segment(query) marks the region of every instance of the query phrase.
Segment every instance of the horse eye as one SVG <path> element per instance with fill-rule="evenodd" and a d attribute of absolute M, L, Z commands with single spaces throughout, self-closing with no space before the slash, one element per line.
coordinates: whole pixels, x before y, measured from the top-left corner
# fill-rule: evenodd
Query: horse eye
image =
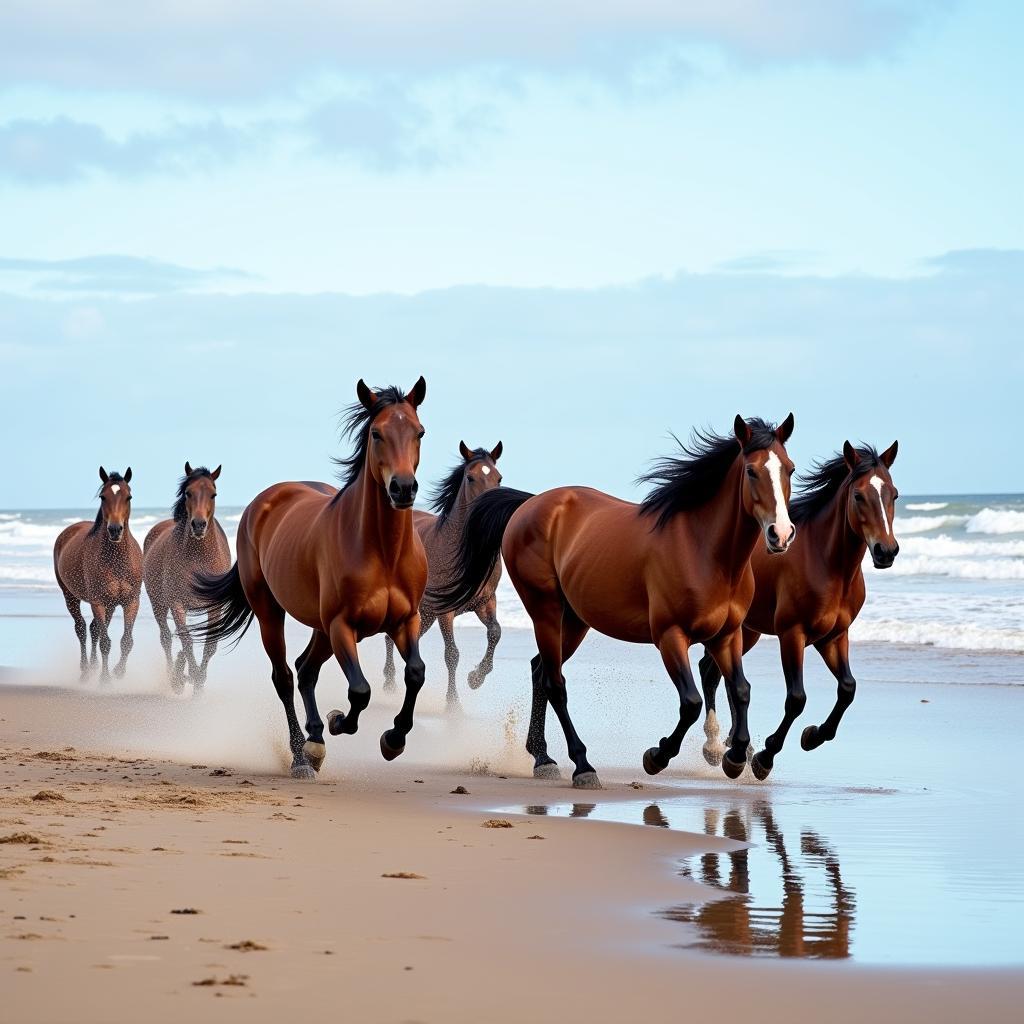
<path fill-rule="evenodd" d="M 865 500 L 863 495 L 860 491 L 855 491 L 854 494 L 855 501 L 861 503 Z"/>
<path fill-rule="evenodd" d="M 747 467 L 747 475 L 752 479 L 756 479 L 757 475 L 756 470 L 752 467 Z"/>
<path fill-rule="evenodd" d="M 378 441 L 378 442 L 382 440 L 382 436 L 380 432 L 376 430 L 371 431 L 371 435 L 374 441 Z"/>
<path fill-rule="evenodd" d="M 422 430 L 418 433 L 417 438 L 421 440 L 425 435 L 425 430 Z"/>

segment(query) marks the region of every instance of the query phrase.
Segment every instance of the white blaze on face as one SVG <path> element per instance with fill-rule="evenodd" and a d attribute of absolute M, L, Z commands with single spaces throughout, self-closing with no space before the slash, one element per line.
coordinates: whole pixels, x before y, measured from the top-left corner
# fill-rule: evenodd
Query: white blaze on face
<path fill-rule="evenodd" d="M 483 475 L 486 476 L 490 474 L 490 468 L 486 466 L 482 466 L 481 469 Z"/>
<path fill-rule="evenodd" d="M 766 461 L 766 465 L 772 485 L 775 504 L 775 526 L 781 543 L 785 543 L 792 533 L 793 529 L 783 491 L 781 478 L 782 464 L 776 452 L 770 452 Z"/>
<path fill-rule="evenodd" d="M 111 486 L 111 490 L 114 495 L 118 494 L 120 489 L 120 485 L 115 484 Z"/>
<path fill-rule="evenodd" d="M 880 476 L 876 475 L 871 477 L 869 482 L 878 494 L 884 529 L 887 538 L 891 533 L 890 526 L 883 498 L 883 481 Z"/>

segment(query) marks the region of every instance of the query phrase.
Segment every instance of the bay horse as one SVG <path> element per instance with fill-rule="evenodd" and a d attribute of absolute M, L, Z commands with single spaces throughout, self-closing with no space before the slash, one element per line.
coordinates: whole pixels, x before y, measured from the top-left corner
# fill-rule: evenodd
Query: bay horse
<path fill-rule="evenodd" d="M 221 473 L 221 465 L 212 471 L 202 466 L 194 468 L 186 461 L 170 519 L 156 523 L 145 537 L 143 553 L 143 574 L 145 587 L 158 625 L 170 683 L 174 692 L 181 692 L 185 683 L 184 667 L 188 665 L 188 676 L 197 694 L 205 683 L 209 663 L 218 645 L 213 637 L 206 638 L 201 663 L 196 661 L 187 615 L 202 608 L 202 603 L 193 586 L 196 575 L 221 575 L 231 568 L 231 556 L 226 534 L 215 517 L 217 490 L 216 483 Z M 168 613 L 172 616 L 181 648 L 176 659 L 172 655 L 172 634 L 167 622 Z"/>
<path fill-rule="evenodd" d="M 804 710 L 803 662 L 805 649 L 813 644 L 837 681 L 837 702 L 821 726 L 809 725 L 800 737 L 803 749 L 812 750 L 835 737 L 842 716 L 854 699 L 857 684 L 850 667 L 848 630 L 862 608 L 866 595 L 862 564 L 867 551 L 877 569 L 891 568 L 900 548 L 894 535 L 894 505 L 898 495 L 890 473 L 898 451 L 898 441 L 880 454 L 871 446 L 854 447 L 846 440 L 842 453 L 816 465 L 801 481 L 801 490 L 791 504 L 791 518 L 800 528 L 800 538 L 784 560 L 769 559 L 759 550 L 750 557 L 756 589 L 741 632 L 744 654 L 765 634 L 778 635 L 787 693 L 783 721 L 751 761 L 752 772 L 759 780 L 767 777 L 794 721 Z M 724 749 L 720 741 L 715 702 L 720 673 L 711 654 L 706 652 L 699 665 L 706 707 L 704 756 L 712 764 L 718 763 Z"/>
<path fill-rule="evenodd" d="M 436 618 L 443 638 L 448 676 L 447 703 L 450 709 L 458 706 L 456 674 L 460 656 L 454 637 L 454 618 L 467 612 L 474 612 L 486 629 L 487 648 L 479 664 L 467 675 L 470 689 L 479 689 L 493 668 L 493 656 L 502 633 L 496 612 L 496 590 L 501 574 L 500 562 L 496 564 L 491 574 L 473 600 L 452 611 L 438 611 L 429 599 L 430 590 L 447 584 L 456 565 L 460 540 L 469 506 L 480 494 L 501 484 L 502 475 L 495 465 L 503 450 L 501 441 L 490 451 L 483 448 L 470 449 L 463 440 L 459 442 L 461 460 L 435 489 L 430 504 L 435 514 L 417 511 L 413 513 L 414 524 L 426 551 L 428 566 L 427 591 L 420 607 L 421 636 L 428 631 Z M 389 636 L 385 638 L 384 690 L 395 688 L 394 645 Z"/>
<path fill-rule="evenodd" d="M 330 734 L 354 734 L 372 693 L 357 656 L 357 642 L 384 631 L 393 639 L 405 663 L 405 698 L 393 725 L 380 739 L 381 754 L 389 761 L 402 754 L 426 671 L 419 652 L 420 618 L 418 611 L 427 576 L 427 559 L 411 518 L 423 430 L 417 411 L 425 397 L 426 383 L 421 376 L 407 395 L 394 386 L 372 391 L 361 379 L 356 386 L 358 402 L 347 410 L 343 433 L 356 441 L 352 455 L 336 460 L 344 472 L 341 489 L 317 482 L 280 482 L 263 491 L 245 508 L 238 527 L 236 563 L 222 576 L 197 578 L 196 588 L 206 607 L 216 612 L 211 628 L 200 625 L 196 631 L 220 640 L 243 635 L 255 616 L 272 669 L 272 680 L 286 713 L 292 759 L 291 774 L 295 778 L 314 779 L 327 753 L 314 692 L 320 670 L 333 652 L 348 682 L 349 713 L 333 710 L 327 715 Z M 313 629 L 312 638 L 296 662 L 299 691 L 305 707 L 307 739 L 299 725 L 294 708 L 293 676 L 286 657 L 284 626 L 286 613 Z"/>
<path fill-rule="evenodd" d="M 80 646 L 80 667 L 82 678 L 87 678 L 97 665 L 97 645 L 102 659 L 101 682 L 110 681 L 108 659 L 111 646 L 109 627 L 115 607 L 122 606 L 124 619 L 124 629 L 120 645 L 121 656 L 114 668 L 114 676 L 124 676 L 128 656 L 133 646 L 133 629 L 139 606 L 142 581 L 142 551 L 130 528 L 132 469 L 128 467 L 124 474 L 108 472 L 100 466 L 101 487 L 98 493 L 100 505 L 94 522 L 83 521 L 70 525 L 59 534 L 54 545 L 54 566 L 56 578 L 73 621 Z M 86 625 L 80 606 L 83 600 L 90 605 L 93 617 L 90 625 L 91 653 L 87 658 Z"/>
<path fill-rule="evenodd" d="M 533 623 L 539 653 L 533 660 L 533 703 L 526 749 L 535 757 L 535 777 L 559 777 L 555 762 L 548 756 L 544 734 L 545 706 L 550 702 L 561 724 L 574 765 L 573 784 L 584 789 L 601 786 L 569 715 L 562 669 L 591 628 L 622 641 L 656 644 L 680 702 L 678 726 L 642 756 L 648 774 L 661 772 L 679 751 L 684 735 L 700 714 L 701 698 L 689 667 L 689 645 L 704 641 L 720 665 L 738 710 L 732 746 L 721 763 L 728 777 L 737 778 L 745 766 L 749 685 L 743 673 L 740 630 L 754 588 L 748 559 L 761 534 L 769 551 L 783 553 L 796 533 L 787 512 L 792 465 L 784 447 L 795 425 L 791 413 L 778 428 L 758 419 L 736 417 L 732 437 L 698 432 L 678 458 L 665 458 L 641 479 L 655 486 L 639 506 L 586 487 L 564 487 L 533 495 L 503 487 L 478 497 L 469 513 L 463 535 L 457 579 L 436 597 L 441 607 L 455 607 L 473 597 L 500 555 Z"/>

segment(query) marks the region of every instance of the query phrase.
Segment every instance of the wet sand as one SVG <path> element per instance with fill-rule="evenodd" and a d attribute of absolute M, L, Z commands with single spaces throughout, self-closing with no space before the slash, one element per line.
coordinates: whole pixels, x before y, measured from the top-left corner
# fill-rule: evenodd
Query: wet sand
<path fill-rule="evenodd" d="M 51 1021 L 277 1020 L 284 1014 L 327 1013 L 358 1021 L 614 1021 L 696 1013 L 756 1015 L 762 1021 L 944 1021 L 1017 1019 L 1024 988 L 1019 969 L 880 968 L 847 962 L 743 959 L 700 952 L 700 922 L 664 914 L 666 908 L 699 904 L 714 895 L 699 872 L 680 873 L 680 866 L 744 850 L 739 840 L 613 822 L 615 805 L 708 803 L 708 794 L 679 787 L 679 773 L 660 784 L 626 768 L 604 768 L 605 791 L 584 794 L 591 820 L 517 814 L 510 809 L 578 803 L 582 797 L 567 785 L 527 778 L 514 714 L 472 728 L 425 707 L 405 757 L 386 765 L 373 750 L 389 709 L 372 710 L 358 736 L 331 740 L 325 776 L 315 785 L 279 777 L 278 714 L 269 685 L 259 683 L 249 708 L 212 695 L 200 704 L 149 694 L 18 685 L 8 680 L 0 708 L 0 971 L 4 976 L 5 1016 L 18 1022 Z M 720 793 L 729 783 L 707 774 L 697 785 Z M 250 737 L 241 747 L 230 739 L 234 728 Z M 171 748 L 185 755 L 175 761 L 157 755 Z M 485 765 L 473 750 L 492 750 Z M 494 818 L 512 827 L 485 827 Z"/>

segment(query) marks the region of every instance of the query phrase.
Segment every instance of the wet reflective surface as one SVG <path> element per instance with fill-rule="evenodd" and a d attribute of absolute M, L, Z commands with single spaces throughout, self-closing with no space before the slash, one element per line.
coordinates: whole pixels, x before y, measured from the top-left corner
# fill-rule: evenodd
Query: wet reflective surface
<path fill-rule="evenodd" d="M 928 832 L 943 809 L 925 793 L 800 787 L 748 788 L 731 793 L 683 783 L 680 797 L 645 801 L 556 803 L 503 809 L 527 814 L 596 819 L 707 834 L 752 844 L 737 851 L 694 855 L 683 862 L 680 874 L 717 891 L 704 902 L 675 904 L 660 911 L 662 917 L 684 924 L 678 945 L 727 955 L 841 960 L 893 964 L 1004 965 L 1024 963 L 1021 916 L 1024 911 L 1024 869 L 1013 841 L 1001 848 L 979 848 L 970 831 L 954 849 L 935 849 L 935 834 L 955 838 L 969 821 L 939 820 L 941 833 Z"/>

